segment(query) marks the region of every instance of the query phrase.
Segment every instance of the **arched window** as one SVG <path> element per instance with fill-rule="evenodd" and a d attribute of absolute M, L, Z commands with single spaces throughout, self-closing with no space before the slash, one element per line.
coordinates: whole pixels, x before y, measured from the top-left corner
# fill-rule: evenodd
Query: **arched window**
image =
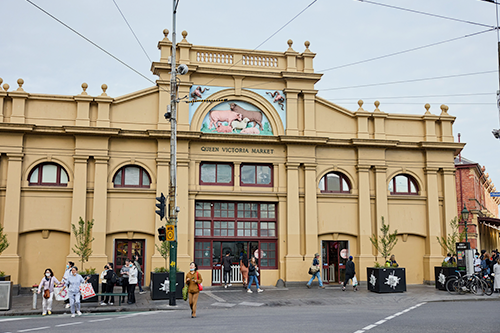
<path fill-rule="evenodd" d="M 391 179 L 388 187 L 390 194 L 395 195 L 418 195 L 418 188 L 417 183 L 413 177 L 409 175 L 405 174 L 400 174 Z"/>
<path fill-rule="evenodd" d="M 350 193 L 351 188 L 350 187 L 350 183 L 347 177 L 343 174 L 339 172 L 331 172 L 322 177 L 319 183 L 319 188 L 322 193 Z"/>
<path fill-rule="evenodd" d="M 151 181 L 149 176 L 146 170 L 139 166 L 128 165 L 123 167 L 118 170 L 113 179 L 114 187 L 131 187 L 146 188 L 150 188 Z"/>
<path fill-rule="evenodd" d="M 67 186 L 68 180 L 69 178 L 67 173 L 64 168 L 59 165 L 55 163 L 43 163 L 36 166 L 31 172 L 28 178 L 29 182 L 29 186 Z"/>

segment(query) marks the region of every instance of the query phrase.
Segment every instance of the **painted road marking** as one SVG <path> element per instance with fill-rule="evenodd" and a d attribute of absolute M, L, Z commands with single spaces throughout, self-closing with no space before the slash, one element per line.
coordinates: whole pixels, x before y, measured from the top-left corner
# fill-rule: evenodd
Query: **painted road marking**
<path fill-rule="evenodd" d="M 354 332 L 355 333 L 363 333 L 371 329 L 388 321 L 389 320 L 408 312 L 422 305 L 426 304 L 426 302 L 423 302 L 404 310 L 387 317 L 374 323 Z"/>
<path fill-rule="evenodd" d="M 112 320 L 112 318 L 105 318 L 101 319 L 89 320 L 89 322 L 99 322 L 103 321 Z"/>
<path fill-rule="evenodd" d="M 16 332 L 26 332 L 30 331 L 41 330 L 51 328 L 48 326 L 44 327 L 33 328 L 29 329 L 19 330 Z"/>
<path fill-rule="evenodd" d="M 258 307 L 264 305 L 264 303 L 247 302 L 242 302 L 238 304 L 240 305 L 247 306 L 251 306 Z"/>
<path fill-rule="evenodd" d="M 82 324 L 82 322 L 70 322 L 72 323 L 68 323 L 55 325 L 55 327 L 61 327 L 75 325 Z"/>
<path fill-rule="evenodd" d="M 24 320 L 29 319 L 31 318 L 7 318 L 5 319 L 0 319 L 0 322 L 11 321 Z"/>
<path fill-rule="evenodd" d="M 211 297 L 215 299 L 218 302 L 225 302 L 225 300 L 218 296 L 214 295 L 211 291 L 208 291 L 204 293 Z"/>

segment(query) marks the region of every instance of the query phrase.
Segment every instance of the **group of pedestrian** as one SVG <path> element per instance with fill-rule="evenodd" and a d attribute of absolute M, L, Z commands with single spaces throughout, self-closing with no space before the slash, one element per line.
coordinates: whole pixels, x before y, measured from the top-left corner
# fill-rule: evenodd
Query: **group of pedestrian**
<path fill-rule="evenodd" d="M 346 285 L 350 282 L 348 281 L 352 279 L 353 291 L 358 291 L 358 285 L 356 276 L 355 265 L 353 261 L 353 257 L 350 255 L 346 264 L 345 275 L 345 279 L 343 283 L 342 291 L 346 291 Z M 319 253 L 316 253 L 314 258 L 309 272 L 312 276 L 306 286 L 311 289 L 311 285 L 315 278 L 318 278 L 319 288 L 323 289 L 325 288 L 323 284 L 320 272 L 321 271 L 320 266 L 320 257 Z M 393 264 L 398 265 L 393 254 L 388 261 L 391 265 Z"/>

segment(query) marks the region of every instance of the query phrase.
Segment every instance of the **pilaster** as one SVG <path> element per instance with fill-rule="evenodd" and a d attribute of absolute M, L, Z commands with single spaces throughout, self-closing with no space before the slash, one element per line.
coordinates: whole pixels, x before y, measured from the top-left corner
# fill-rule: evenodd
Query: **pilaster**
<path fill-rule="evenodd" d="M 378 228 L 379 224 L 381 224 L 382 217 L 384 217 L 385 221 L 388 222 L 388 211 L 387 194 L 388 190 L 387 185 L 387 180 L 386 182 L 387 176 L 386 172 L 388 167 L 382 166 L 375 166 L 375 180 L 376 192 L 375 196 L 376 204 L 376 230 L 380 229 Z"/>
<path fill-rule="evenodd" d="M 318 90 L 312 91 L 303 91 L 304 101 L 304 136 L 316 136 L 316 122 L 315 101 L 315 97 Z"/>
<path fill-rule="evenodd" d="M 98 104 L 98 113 L 96 122 L 96 126 L 99 127 L 109 127 L 110 125 L 110 105 L 113 101 L 113 98 L 109 97 L 106 93 L 107 85 L 103 84 L 102 86 L 103 92 L 100 96 L 96 97 L 95 100 Z"/>
<path fill-rule="evenodd" d="M 424 170 L 426 176 L 427 198 L 427 234 L 425 246 L 424 263 L 424 280 L 429 281 L 434 280 L 434 266 L 438 266 L 442 260 L 441 248 L 436 238 L 441 235 L 439 204 L 438 189 L 437 168 L 427 167 Z"/>
<path fill-rule="evenodd" d="M 287 122 L 286 135 L 291 135 L 295 136 L 298 135 L 298 94 L 301 90 L 285 88 L 284 92 L 286 95 L 286 104 Z"/>
<path fill-rule="evenodd" d="M 94 156 L 95 165 L 94 188 L 93 213 L 94 225 L 92 234 L 94 238 L 92 245 L 93 252 L 89 260 L 90 266 L 93 267 L 102 267 L 109 261 L 106 255 L 106 241 L 107 219 L 107 189 L 108 185 L 107 180 L 109 156 Z"/>
<path fill-rule="evenodd" d="M 287 279 L 294 279 L 298 272 L 302 272 L 303 268 L 302 266 L 303 259 L 300 253 L 300 222 L 299 199 L 299 175 L 298 171 L 299 163 L 294 163 L 286 162 L 287 178 L 287 236 L 287 253 L 285 257 L 286 267 L 286 273 Z"/>
<path fill-rule="evenodd" d="M 441 232 L 442 236 L 446 236 L 447 234 L 451 232 L 450 227 L 450 223 L 457 215 L 457 204 L 456 189 L 455 168 L 450 168 L 448 169 L 442 169 L 441 171 L 443 179 L 443 190 L 444 196 L 443 203 L 444 219 L 443 223 L 444 227 Z"/>
<path fill-rule="evenodd" d="M 305 208 L 304 206 L 305 214 L 305 227 L 306 233 L 305 237 L 306 245 L 305 261 L 312 261 L 315 253 L 319 252 L 318 231 L 317 203 L 316 178 L 316 164 L 304 164 L 305 178 Z"/>
<path fill-rule="evenodd" d="M 358 255 L 359 267 L 367 267 L 372 266 L 374 257 L 373 252 L 373 246 L 371 243 L 370 238 L 373 232 L 372 231 L 370 199 L 370 190 L 369 177 L 370 165 L 357 165 L 356 167 L 358 175 L 359 192 L 358 199 L 358 232 L 359 236 L 358 241 Z M 365 271 L 364 273 L 360 268 L 359 270 L 360 278 L 364 278 Z"/>
<path fill-rule="evenodd" d="M 156 197 L 160 197 L 162 192 L 163 192 L 166 197 L 168 197 L 169 182 L 170 172 L 170 159 L 165 157 L 167 155 L 169 142 L 168 140 L 164 140 L 158 139 L 158 156 L 156 160 L 157 172 L 157 178 Z M 160 254 L 157 249 L 157 246 L 161 248 L 161 243 L 156 236 L 154 239 L 155 243 L 154 249 L 154 253 L 152 257 L 152 264 L 151 268 L 153 269 L 157 267 L 165 267 L 165 260 Z M 155 231 L 162 226 L 166 226 L 166 220 L 160 220 L 159 216 L 155 213 Z"/>
<path fill-rule="evenodd" d="M 93 100 L 93 97 L 89 96 L 86 92 L 88 85 L 84 82 L 81 87 L 85 90 L 79 95 L 74 96 L 74 100 L 76 101 L 77 105 L 77 115 L 75 121 L 75 126 L 90 126 L 90 104 Z"/>
<path fill-rule="evenodd" d="M 371 113 L 366 111 L 362 108 L 363 102 L 364 101 L 360 100 L 358 102 L 359 107 L 357 111 L 354 113 L 356 117 L 357 121 L 357 138 L 360 139 L 369 139 L 368 123 L 368 119 L 371 115 Z"/>
<path fill-rule="evenodd" d="M 22 86 L 25 80 L 21 79 L 18 79 L 19 88 L 15 91 L 11 92 L 7 94 L 12 98 L 12 113 L 10 119 L 10 123 L 18 123 L 20 124 L 25 123 L 25 119 L 26 99 L 28 98 L 29 94 L 23 90 Z"/>
<path fill-rule="evenodd" d="M 70 226 L 68 229 L 71 230 L 71 224 L 77 225 L 80 217 L 86 222 L 86 210 L 87 176 L 87 165 L 89 156 L 83 155 L 73 155 L 74 163 L 74 168 L 73 191 L 71 219 L 69 222 Z M 70 234 L 70 245 L 68 252 L 67 260 L 78 261 L 78 257 L 71 249 L 76 245 L 76 241 L 74 235 Z"/>

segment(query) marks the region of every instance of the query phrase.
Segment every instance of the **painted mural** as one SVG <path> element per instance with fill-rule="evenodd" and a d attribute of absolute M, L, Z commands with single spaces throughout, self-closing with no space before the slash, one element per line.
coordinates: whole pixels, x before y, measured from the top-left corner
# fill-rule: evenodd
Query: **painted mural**
<path fill-rule="evenodd" d="M 200 131 L 207 133 L 229 133 L 236 134 L 259 135 L 273 135 L 271 125 L 263 112 L 251 104 L 243 101 L 232 100 L 220 104 L 210 110 L 204 119 Z"/>

